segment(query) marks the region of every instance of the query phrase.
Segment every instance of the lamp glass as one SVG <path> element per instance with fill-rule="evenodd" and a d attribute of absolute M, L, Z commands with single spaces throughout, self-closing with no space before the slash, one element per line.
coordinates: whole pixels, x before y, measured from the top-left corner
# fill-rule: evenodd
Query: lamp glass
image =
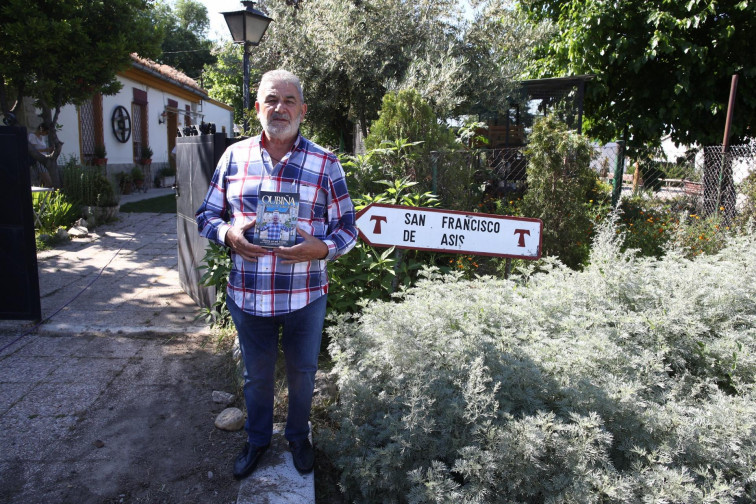
<path fill-rule="evenodd" d="M 231 12 L 222 12 L 231 33 L 232 38 L 235 43 L 248 43 L 254 45 L 258 44 L 264 35 L 269 24 L 272 20 L 256 9 L 249 8 L 244 10 Z"/>
<path fill-rule="evenodd" d="M 246 15 L 246 35 L 245 40 L 257 46 L 264 35 L 271 20 L 265 16 L 261 17 L 255 14 L 251 14 L 247 12 Z"/>
<path fill-rule="evenodd" d="M 235 12 L 224 12 L 223 14 L 234 42 L 239 43 L 245 42 L 244 35 L 244 19 L 245 11 L 237 11 Z"/>

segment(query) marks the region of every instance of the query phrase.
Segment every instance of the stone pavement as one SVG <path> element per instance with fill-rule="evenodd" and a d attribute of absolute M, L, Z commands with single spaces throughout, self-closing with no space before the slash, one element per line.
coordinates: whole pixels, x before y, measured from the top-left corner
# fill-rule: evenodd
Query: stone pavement
<path fill-rule="evenodd" d="M 140 456 L 144 459 L 153 447 L 139 447 L 140 429 L 154 428 L 145 414 L 148 409 L 159 410 L 158 418 L 176 423 L 172 429 L 166 425 L 165 438 L 175 435 L 192 405 L 181 402 L 203 384 L 194 382 L 191 362 L 209 358 L 201 341 L 211 335 L 209 327 L 195 318 L 200 310 L 179 285 L 177 266 L 176 214 L 121 213 L 118 222 L 98 227 L 89 236 L 38 254 L 42 316 L 41 325 L 27 321 L 0 321 L 0 502 L 111 502 L 109 491 L 118 492 L 117 483 L 130 480 L 129 471 L 138 472 Z M 278 435 L 256 474 L 239 484 L 230 479 L 231 461 L 228 457 L 212 482 L 213 471 L 191 467 L 197 484 L 187 486 L 187 491 L 224 495 L 233 490 L 237 503 L 314 503 L 314 475 L 302 477 L 294 470 L 288 450 Z M 222 446 L 235 454 L 241 447 L 244 432 L 236 433 L 228 446 L 208 417 L 208 431 L 200 435 L 212 439 L 212 446 Z M 121 204 L 141 198 L 164 195 L 173 191 L 154 189 L 147 193 L 122 198 Z M 105 438 L 76 443 L 74 439 L 88 428 Z M 68 469 L 79 478 L 66 486 L 60 474 Z M 127 493 L 121 495 L 121 502 L 130 502 Z M 154 461 L 141 461 L 150 470 Z M 187 471 L 179 462 L 175 462 L 178 470 Z M 192 448 L 179 446 L 177 452 Z M 180 502 L 200 502 L 188 498 Z"/>

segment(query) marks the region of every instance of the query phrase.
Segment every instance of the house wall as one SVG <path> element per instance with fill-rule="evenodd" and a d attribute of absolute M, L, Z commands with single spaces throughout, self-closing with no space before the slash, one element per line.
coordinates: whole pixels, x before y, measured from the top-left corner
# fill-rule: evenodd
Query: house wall
<path fill-rule="evenodd" d="M 219 133 L 225 132 L 228 137 L 233 137 L 233 108 L 231 107 L 211 99 L 206 99 L 203 103 L 203 113 L 205 114 L 204 121 L 207 123 L 214 123 L 216 126 L 216 132 Z"/>
<path fill-rule="evenodd" d="M 178 124 L 181 129 L 185 124 L 185 116 L 183 112 L 188 104 L 190 109 L 200 114 L 192 117 L 192 124 L 198 124 L 202 121 L 215 123 L 217 132 L 222 132 L 225 126 L 228 135 L 232 137 L 233 125 L 233 109 L 219 102 L 212 100 L 204 99 L 200 110 L 199 104 L 201 97 L 182 88 L 176 88 L 175 92 L 171 92 L 171 84 L 150 78 L 145 83 L 130 77 L 134 75 L 139 76 L 139 72 L 127 72 L 126 76 L 122 75 L 116 76 L 123 86 L 117 95 L 103 97 L 103 136 L 108 159 L 107 174 L 112 177 L 117 173 L 131 170 L 134 165 L 133 150 L 133 118 L 132 105 L 134 88 L 147 92 L 147 111 L 146 115 L 149 145 L 153 151 L 152 164 L 152 175 L 157 174 L 158 170 L 169 164 L 169 135 L 177 136 L 175 131 L 168 132 L 168 121 L 160 123 L 162 114 L 170 100 L 178 103 Z M 68 105 L 61 110 L 59 121 L 61 128 L 58 133 L 59 139 L 64 143 L 59 161 L 61 165 L 73 155 L 77 160 L 81 159 L 78 112 L 76 106 Z M 125 107 L 132 119 L 132 135 L 126 143 L 122 143 L 117 140 L 112 128 L 111 115 L 118 105 Z"/>

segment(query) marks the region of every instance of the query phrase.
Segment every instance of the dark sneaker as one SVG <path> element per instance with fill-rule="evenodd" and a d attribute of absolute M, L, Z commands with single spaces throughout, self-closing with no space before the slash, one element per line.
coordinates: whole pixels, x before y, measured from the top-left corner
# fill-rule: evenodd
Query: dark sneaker
<path fill-rule="evenodd" d="M 314 465 L 314 451 L 309 439 L 305 438 L 304 440 L 298 441 L 290 441 L 289 445 L 295 468 L 302 474 L 307 474 L 313 471 Z"/>
<path fill-rule="evenodd" d="M 250 447 L 249 443 L 246 443 L 242 451 L 237 457 L 234 464 L 233 475 L 235 479 L 242 479 L 247 477 L 254 471 L 269 445 L 261 447 Z"/>

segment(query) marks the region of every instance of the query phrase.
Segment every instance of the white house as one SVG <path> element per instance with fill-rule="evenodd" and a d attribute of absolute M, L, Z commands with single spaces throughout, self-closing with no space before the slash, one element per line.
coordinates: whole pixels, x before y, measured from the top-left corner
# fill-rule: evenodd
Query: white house
<path fill-rule="evenodd" d="M 216 132 L 233 136 L 233 108 L 210 98 L 206 90 L 202 89 L 197 82 L 172 67 L 160 64 L 133 54 L 131 67 L 117 74 L 117 78 L 123 87 L 118 94 L 111 96 L 97 95 L 81 106 L 66 105 L 61 111 L 58 122 L 61 128 L 58 132 L 59 139 L 64 143 L 58 163 L 63 163 L 72 156 L 85 163 L 90 163 L 95 157 L 95 146 L 105 146 L 108 175 L 130 170 L 142 158 L 142 146 L 149 146 L 152 151 L 152 177 L 156 175 L 159 169 L 174 164 L 171 154 L 177 135 L 187 127 L 198 126 L 202 123 L 214 124 Z M 29 124 L 30 129 L 36 125 Z"/>

